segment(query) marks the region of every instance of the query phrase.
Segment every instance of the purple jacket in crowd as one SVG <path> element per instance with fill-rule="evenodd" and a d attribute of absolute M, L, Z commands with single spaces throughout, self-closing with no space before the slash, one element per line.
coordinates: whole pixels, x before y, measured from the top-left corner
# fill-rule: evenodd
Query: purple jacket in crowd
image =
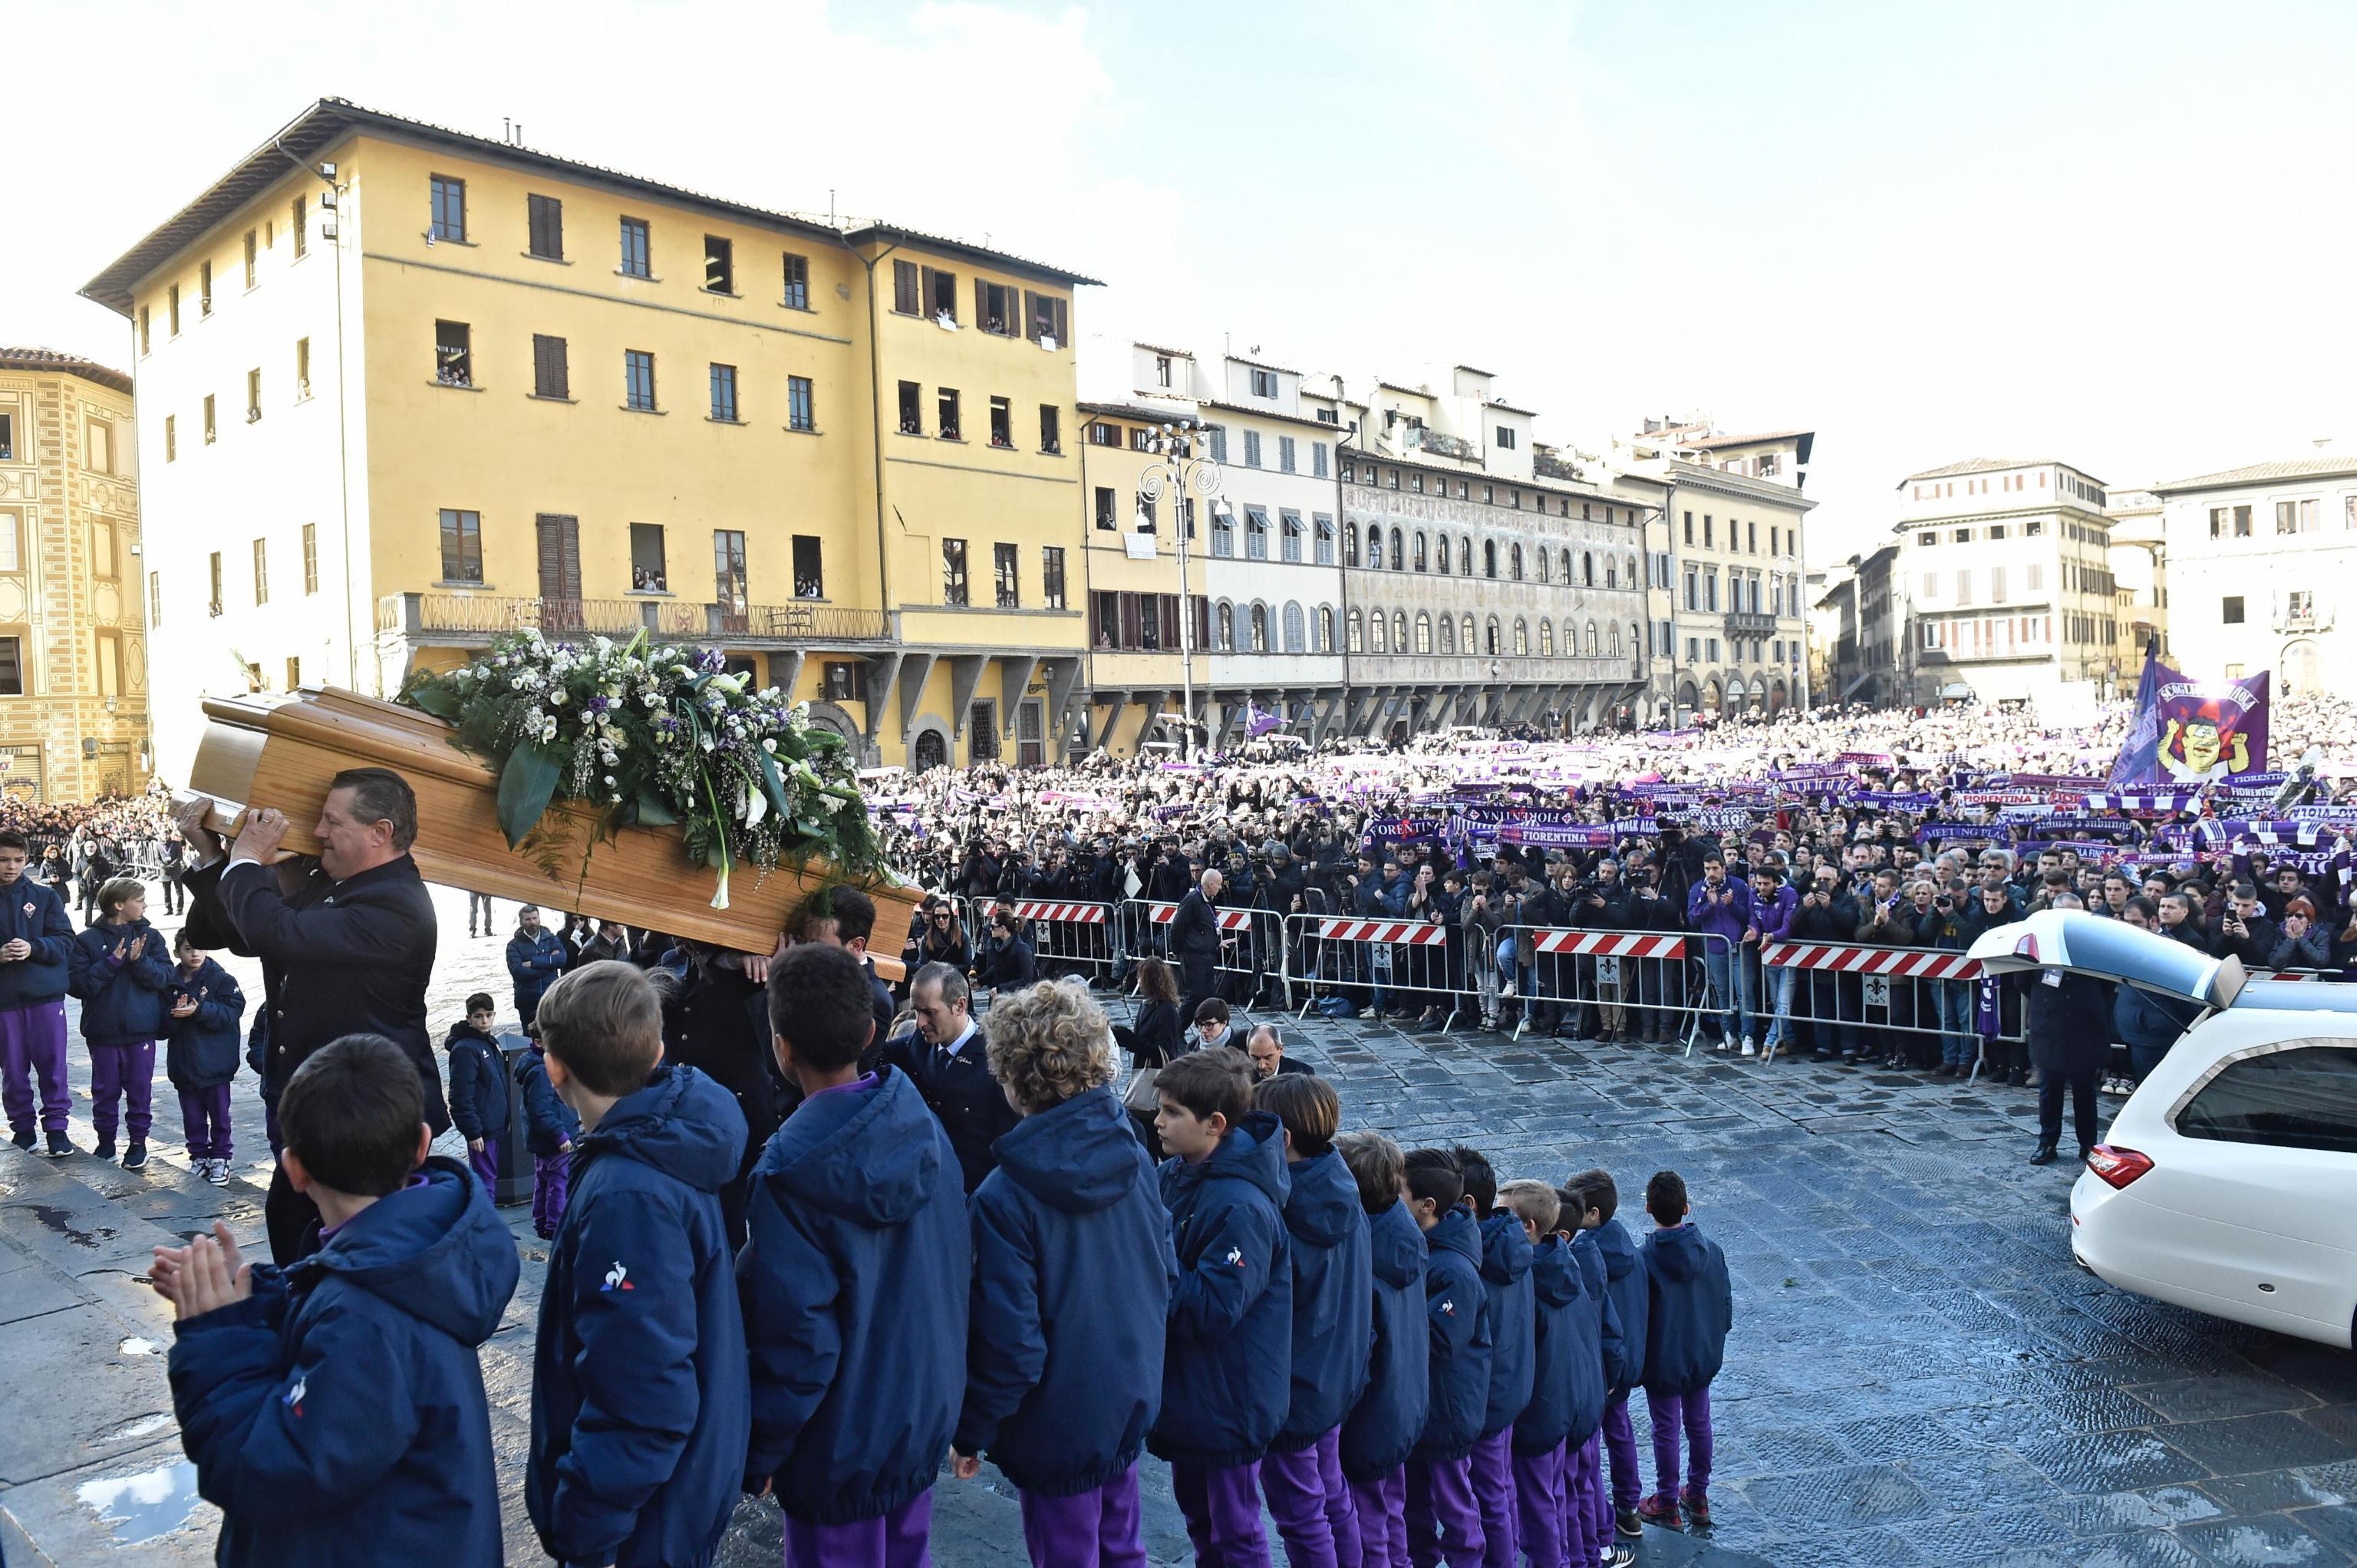
<path fill-rule="evenodd" d="M 1722 937 L 1731 948 L 1738 945 L 1752 915 L 1752 894 L 1748 883 L 1729 877 L 1715 891 L 1707 881 L 1696 881 L 1689 891 L 1687 900 L 1687 919 L 1690 929 Z M 1727 902 L 1717 902 L 1713 897 L 1714 891 L 1733 896 Z"/>

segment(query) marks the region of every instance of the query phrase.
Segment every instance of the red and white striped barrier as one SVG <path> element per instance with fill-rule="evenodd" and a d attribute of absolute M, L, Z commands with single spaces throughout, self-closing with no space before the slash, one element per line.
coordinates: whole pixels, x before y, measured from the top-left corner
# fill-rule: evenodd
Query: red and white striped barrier
<path fill-rule="evenodd" d="M 1079 924 L 1104 924 L 1108 918 L 1107 907 L 1098 903 L 1019 900 L 1012 905 L 1013 911 L 1019 919 Z M 977 920 L 985 920 L 998 907 L 998 901 L 991 898 L 974 898 L 972 903 Z"/>
<path fill-rule="evenodd" d="M 1641 935 L 1627 933 L 1549 929 L 1535 933 L 1533 945 L 1534 952 L 1548 954 L 1574 954 L 1644 959 L 1678 960 L 1686 956 L 1686 938 L 1677 935 Z"/>
<path fill-rule="evenodd" d="M 1426 947 L 1446 945 L 1448 927 L 1440 924 L 1419 921 L 1375 920 L 1329 917 L 1318 918 L 1315 935 L 1321 940 Z"/>
<path fill-rule="evenodd" d="M 1251 908 L 1218 908 L 1216 924 L 1218 929 L 1224 930 L 1241 930 L 1250 926 L 1254 912 Z M 1166 902 L 1150 902 L 1146 905 L 1149 925 L 1168 926 L 1174 920 L 1178 904 Z"/>
<path fill-rule="evenodd" d="M 1761 962 L 1769 967 L 1814 970 L 1919 979 L 1973 980 L 1980 977 L 1981 964 L 1964 954 L 1944 950 L 1900 949 L 1858 945 L 1783 941 L 1768 943 L 1762 950 Z"/>

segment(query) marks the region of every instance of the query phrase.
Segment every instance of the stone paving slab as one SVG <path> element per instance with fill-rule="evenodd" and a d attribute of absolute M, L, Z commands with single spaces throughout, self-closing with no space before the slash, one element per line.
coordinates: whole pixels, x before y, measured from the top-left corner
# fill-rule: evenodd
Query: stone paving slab
<path fill-rule="evenodd" d="M 1738 1324 L 1713 1401 L 1718 1444 L 1710 1541 L 1648 1530 L 1641 1560 L 1653 1565 L 1971 1563 L 1980 1568 L 2357 1562 L 2357 1357 L 2127 1296 L 2075 1267 L 2067 1248 L 2069 1166 L 2028 1167 L 2035 1112 L 2030 1092 L 1783 1059 L 1770 1065 L 1665 1047 L 1609 1046 L 1461 1031 L 1447 1036 L 1315 1018 L 1287 1026 L 1292 1050 L 1338 1084 L 1347 1126 L 1378 1126 L 1408 1144 L 1469 1142 L 1488 1153 L 1502 1175 L 1560 1178 L 1594 1164 L 1615 1173 L 1634 1230 L 1644 1179 L 1662 1167 L 1685 1175 L 1700 1224 L 1726 1249 L 1738 1286 Z M 13 1563 L 36 1546 L 58 1563 L 199 1563 L 209 1560 L 213 1514 L 181 1484 L 159 1357 L 124 1354 L 126 1338 L 169 1344 L 168 1316 L 144 1284 L 148 1246 L 221 1217 L 243 1240 L 257 1238 L 268 1155 L 250 1077 L 235 1091 L 239 1180 L 215 1190 L 186 1170 L 169 1086 L 158 1084 L 156 1144 L 148 1171 L 128 1174 L 84 1157 L 55 1166 L 0 1149 L 0 1409 L 41 1408 L 39 1423 L 0 1424 L 0 1537 Z M 483 1358 L 512 1563 L 543 1562 L 520 1504 L 533 1336 L 545 1255 L 522 1208 L 506 1210 L 523 1261 L 523 1283 Z M 936 1487 L 935 1556 L 948 1568 L 1021 1562 L 1013 1495 L 989 1467 L 978 1480 Z M 431 1024 L 438 1037 L 470 990 L 508 997 L 500 939 L 467 939 L 459 896 L 438 892 L 446 918 Z M 719 1561 L 734 1568 L 780 1560 L 776 1504 L 747 1499 L 727 1532 Z M 1191 1559 L 1161 1465 L 1142 1467 L 1149 1550 L 1157 1565 Z M 75 1045 L 76 1139 L 89 1145 L 86 1057 Z M 1631 1409 L 1651 1471 L 1642 1396 Z"/>

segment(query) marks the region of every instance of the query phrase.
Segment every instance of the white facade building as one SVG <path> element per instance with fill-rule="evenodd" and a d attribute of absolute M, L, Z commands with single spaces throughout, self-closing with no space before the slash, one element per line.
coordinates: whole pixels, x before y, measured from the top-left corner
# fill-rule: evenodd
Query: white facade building
<path fill-rule="evenodd" d="M 2057 461 L 1983 458 L 1912 474 L 1900 483 L 1898 584 L 1906 612 L 1900 656 L 1906 701 L 1931 705 L 1943 700 L 2029 701 L 2059 696 L 2065 683 L 2090 683 L 2099 696 L 2118 689 L 2123 657 L 2132 665 L 2140 649 L 2124 654 L 2115 582 L 2109 561 L 2110 524 L 2102 481 Z"/>
<path fill-rule="evenodd" d="M 1649 481 L 1661 490 L 1660 510 L 1646 544 L 1651 703 L 1658 715 L 1681 723 L 1699 713 L 1774 712 L 1812 700 L 1806 649 L 1810 603 L 1803 592 L 1803 518 L 1817 504 L 1802 496 L 1814 435 L 1806 430 L 1725 435 L 1706 419 L 1647 418 L 1642 432 L 1615 441 L 1614 460 L 1628 480 Z"/>
<path fill-rule="evenodd" d="M 1587 471 L 1534 443 L 1532 413 L 1496 398 L 1491 372 L 1459 365 L 1450 371 L 1447 389 L 1377 381 L 1344 399 L 1341 418 L 1358 433 L 1340 456 L 1350 725 L 1353 732 L 1384 736 L 1460 724 L 1564 724 L 1580 729 L 1608 723 L 1642 690 L 1644 675 L 1643 504 L 1615 489 L 1600 468 Z"/>
<path fill-rule="evenodd" d="M 2357 450 L 2340 450 L 2296 459 L 2266 463 L 2152 486 L 2163 507 L 2163 533 L 2175 591 L 2168 629 L 2177 666 L 2205 679 L 2226 678 L 2273 671 L 2279 693 L 2357 690 L 2357 651 L 2351 624 L 2339 620 L 2339 610 L 2357 603 Z"/>

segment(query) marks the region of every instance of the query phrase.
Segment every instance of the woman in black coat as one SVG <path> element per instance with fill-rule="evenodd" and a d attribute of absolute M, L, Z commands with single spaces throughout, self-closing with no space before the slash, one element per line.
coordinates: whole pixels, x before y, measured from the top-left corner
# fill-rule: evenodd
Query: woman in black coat
<path fill-rule="evenodd" d="M 1148 956 L 1139 961 L 1137 967 L 1139 1005 L 1133 1023 L 1129 1045 L 1136 1069 L 1157 1071 L 1193 1047 L 1193 1037 L 1181 1026 L 1180 999 L 1175 977 L 1167 962 Z M 1158 1164 L 1164 1156 L 1153 1114 L 1130 1108 L 1130 1119 L 1150 1156 Z"/>

